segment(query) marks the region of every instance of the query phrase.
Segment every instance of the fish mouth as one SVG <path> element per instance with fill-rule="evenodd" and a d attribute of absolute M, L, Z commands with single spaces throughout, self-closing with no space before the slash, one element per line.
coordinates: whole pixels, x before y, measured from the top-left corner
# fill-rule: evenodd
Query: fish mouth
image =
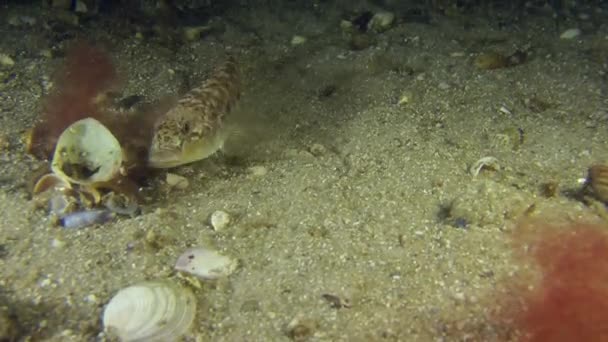
<path fill-rule="evenodd" d="M 148 158 L 148 166 L 152 168 L 170 168 L 174 167 L 179 166 L 186 163 L 183 158 L 180 150 L 172 149 L 164 149 L 162 150 L 154 150 L 150 151 Z"/>

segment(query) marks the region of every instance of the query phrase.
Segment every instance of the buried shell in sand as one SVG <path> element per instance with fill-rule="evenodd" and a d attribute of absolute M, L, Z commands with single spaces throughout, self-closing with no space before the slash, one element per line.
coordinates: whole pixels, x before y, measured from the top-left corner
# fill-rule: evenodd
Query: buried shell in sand
<path fill-rule="evenodd" d="M 122 342 L 135 341 L 144 341 L 148 342 L 159 341 L 174 341 L 178 340 L 187 333 L 193 323 L 196 311 L 196 303 L 194 295 L 189 289 L 165 280 L 144 282 L 121 289 L 108 303 L 103 314 L 103 321 L 104 331 L 112 337 L 119 338 Z"/>
<path fill-rule="evenodd" d="M 204 280 L 212 280 L 227 276 L 234 272 L 238 265 L 238 262 L 230 257 L 224 256 L 213 250 L 201 247 L 195 247 L 187 250 L 178 258 L 175 267 L 176 270 L 190 274 Z"/>

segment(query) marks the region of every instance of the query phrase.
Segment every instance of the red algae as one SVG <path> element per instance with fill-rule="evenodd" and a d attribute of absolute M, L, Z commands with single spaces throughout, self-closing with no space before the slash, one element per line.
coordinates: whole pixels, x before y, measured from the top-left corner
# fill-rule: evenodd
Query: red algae
<path fill-rule="evenodd" d="M 109 56 L 103 50 L 83 42 L 79 42 L 70 48 L 67 52 L 63 66 L 53 78 L 55 86 L 52 92 L 45 98 L 42 112 L 38 121 L 30 133 L 28 148 L 28 152 L 42 159 L 50 159 L 56 142 L 59 136 L 70 124 L 87 117 L 92 117 L 99 120 L 103 116 L 97 102 L 98 96 L 111 89 L 117 82 L 117 74 L 114 66 Z"/>
<path fill-rule="evenodd" d="M 498 321 L 511 322 L 518 333 L 522 342 L 608 341 L 608 226 L 583 223 L 575 223 L 554 226 L 538 222 L 524 222 L 514 232 L 515 251 L 521 257 L 525 265 L 533 266 L 534 273 L 512 281 L 507 287 L 514 289 L 505 300 Z"/>

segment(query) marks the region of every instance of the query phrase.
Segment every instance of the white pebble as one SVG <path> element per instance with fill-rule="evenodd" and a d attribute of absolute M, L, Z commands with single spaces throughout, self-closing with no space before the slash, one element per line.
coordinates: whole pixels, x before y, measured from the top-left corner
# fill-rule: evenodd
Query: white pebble
<path fill-rule="evenodd" d="M 13 59 L 9 56 L 5 54 L 1 53 L 0 54 L 0 65 L 8 67 L 10 67 L 14 66 L 15 63 Z"/>
<path fill-rule="evenodd" d="M 374 14 L 368 24 L 368 29 L 377 32 L 383 32 L 391 27 L 395 19 L 395 15 L 390 12 L 379 12 Z"/>
<path fill-rule="evenodd" d="M 166 182 L 169 187 L 170 188 L 174 188 L 179 190 L 183 190 L 187 188 L 188 188 L 189 184 L 188 179 L 182 176 L 175 174 L 171 173 L 167 173 L 166 178 Z"/>
<path fill-rule="evenodd" d="M 294 46 L 304 44 L 307 40 L 307 38 L 303 36 L 297 35 L 296 35 L 292 37 L 291 41 L 291 45 Z"/>
<path fill-rule="evenodd" d="M 566 30 L 560 35 L 560 39 L 573 39 L 577 37 L 582 33 L 580 29 L 576 28 L 572 28 L 567 30 Z"/>
<path fill-rule="evenodd" d="M 262 177 L 266 175 L 268 171 L 267 170 L 264 166 L 253 166 L 248 169 L 251 175 L 255 177 Z"/>
<path fill-rule="evenodd" d="M 231 216 L 227 213 L 223 211 L 219 210 L 217 210 L 211 214 L 210 221 L 211 225 L 215 231 L 220 231 L 226 228 L 227 228 L 231 221 Z"/>

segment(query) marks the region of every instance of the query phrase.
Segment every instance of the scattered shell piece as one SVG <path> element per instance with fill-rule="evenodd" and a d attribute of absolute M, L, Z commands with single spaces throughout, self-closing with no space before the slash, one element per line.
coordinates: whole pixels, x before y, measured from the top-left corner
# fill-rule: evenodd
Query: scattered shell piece
<path fill-rule="evenodd" d="M 327 150 L 324 145 L 317 143 L 315 143 L 311 145 L 309 149 L 309 152 L 316 157 L 319 157 L 326 154 L 327 152 Z"/>
<path fill-rule="evenodd" d="M 101 203 L 102 198 L 101 194 L 97 188 L 90 186 L 81 186 L 78 190 L 78 194 L 81 204 L 86 208 L 91 208 Z"/>
<path fill-rule="evenodd" d="M 603 202 L 608 203 L 608 165 L 601 164 L 597 164 L 590 167 L 588 171 L 588 175 L 585 184 L 590 186 L 593 191 L 593 193 L 599 200 Z"/>
<path fill-rule="evenodd" d="M 179 271 L 188 273 L 204 280 L 210 280 L 217 279 L 221 277 L 227 276 L 234 272 L 238 265 L 237 261 L 229 257 L 221 255 L 215 251 L 202 247 L 195 247 L 187 250 L 179 257 L 174 268 Z"/>
<path fill-rule="evenodd" d="M 133 217 L 139 214 L 140 208 L 136 200 L 133 198 L 121 193 L 117 193 L 113 191 L 102 197 L 102 203 L 104 207 L 117 214 L 122 215 Z"/>
<path fill-rule="evenodd" d="M 34 199 L 37 201 L 41 201 L 45 200 L 45 203 L 48 203 L 48 210 L 50 214 L 56 218 L 60 218 L 65 216 L 71 213 L 76 211 L 79 207 L 79 202 L 77 198 L 70 193 L 66 191 L 53 191 L 52 193 L 48 193 L 50 196 L 50 199 L 45 196 L 40 197 L 38 196 Z M 43 193 L 46 195 L 47 193 Z"/>
<path fill-rule="evenodd" d="M 394 13 L 388 12 L 379 12 L 374 14 L 368 24 L 368 29 L 372 31 L 380 33 L 385 31 L 392 27 L 395 17 Z"/>
<path fill-rule="evenodd" d="M 5 54 L 1 53 L 0 54 L 0 65 L 7 67 L 11 67 L 14 66 L 15 63 L 13 59 L 9 56 Z"/>
<path fill-rule="evenodd" d="M 189 182 L 187 178 L 173 173 L 167 173 L 166 176 L 166 182 L 170 189 L 184 190 L 187 189 L 189 185 Z"/>
<path fill-rule="evenodd" d="M 497 171 L 500 170 L 500 164 L 499 166 L 498 161 L 495 157 L 487 156 L 489 157 L 484 157 L 473 163 L 469 169 L 470 174 L 474 177 L 478 176 L 482 169 L 488 169 Z"/>
<path fill-rule="evenodd" d="M 73 2 L 73 11 L 76 13 L 86 13 L 89 11 L 88 6 L 84 2 L 80 0 L 77 0 Z"/>
<path fill-rule="evenodd" d="M 59 8 L 68 10 L 70 9 L 72 5 L 72 1 L 70 0 L 52 0 L 50 3 L 51 7 L 54 8 Z"/>
<path fill-rule="evenodd" d="M 306 43 L 307 39 L 306 37 L 298 35 L 296 35 L 292 37 L 291 41 L 291 45 L 293 46 L 300 45 Z"/>
<path fill-rule="evenodd" d="M 402 93 L 398 101 L 398 105 L 401 106 L 411 103 L 412 97 L 412 93 L 408 91 L 406 91 Z"/>
<path fill-rule="evenodd" d="M 578 28 L 571 28 L 566 30 L 560 35 L 560 39 L 564 39 L 568 40 L 573 39 L 581 35 L 582 31 Z"/>
<path fill-rule="evenodd" d="M 492 52 L 486 52 L 482 53 L 475 57 L 474 62 L 473 62 L 476 67 L 480 69 L 489 70 L 503 68 L 508 66 L 508 61 L 507 57 L 499 53 L 491 51 Z"/>
<path fill-rule="evenodd" d="M 185 40 L 188 41 L 194 41 L 199 40 L 204 33 L 209 31 L 212 29 L 208 26 L 188 26 L 190 27 L 185 27 L 183 30 L 183 35 Z"/>
<path fill-rule="evenodd" d="M 255 177 L 262 177 L 266 175 L 268 171 L 264 166 L 253 166 L 248 169 L 251 175 Z"/>
<path fill-rule="evenodd" d="M 78 229 L 97 224 L 102 224 L 107 222 L 111 220 L 115 217 L 115 214 L 108 210 L 102 209 L 96 210 L 87 210 L 74 212 L 66 215 L 60 218 L 59 222 L 61 226 L 67 229 Z"/>
<path fill-rule="evenodd" d="M 340 21 L 340 28 L 344 31 L 352 31 L 353 29 L 353 24 L 351 21 L 343 19 L 343 20 Z"/>
<path fill-rule="evenodd" d="M 10 146 L 10 141 L 7 135 L 0 133 L 0 152 L 5 152 L 9 150 Z"/>
<path fill-rule="evenodd" d="M 54 174 L 46 174 L 40 178 L 36 183 L 32 191 L 33 195 L 40 194 L 47 191 L 59 190 L 60 191 L 70 189 L 72 188 L 69 182 L 62 178 Z"/>
<path fill-rule="evenodd" d="M 328 293 L 326 293 L 321 295 L 323 299 L 325 299 L 329 304 L 331 308 L 339 309 L 342 308 L 349 308 L 352 306 L 351 305 L 349 300 L 345 298 L 341 298 L 340 296 Z"/>
<path fill-rule="evenodd" d="M 210 221 L 211 225 L 215 231 L 221 231 L 228 227 L 232 220 L 230 215 L 226 212 L 220 210 L 216 210 L 218 211 L 213 212 L 210 217 Z"/>
<path fill-rule="evenodd" d="M 314 334 L 318 327 L 318 323 L 309 318 L 304 317 L 302 314 L 299 314 L 291 320 L 288 324 L 286 328 L 286 333 L 288 337 L 292 340 L 297 341 L 303 341 L 307 340 Z"/>
<path fill-rule="evenodd" d="M 194 295 L 189 289 L 167 281 L 160 280 L 140 283 L 120 290 L 110 301 L 104 310 L 103 319 L 104 330 L 113 337 L 118 337 L 122 342 L 135 341 L 175 341 L 187 333 L 193 322 L 196 311 L 196 303 Z"/>

